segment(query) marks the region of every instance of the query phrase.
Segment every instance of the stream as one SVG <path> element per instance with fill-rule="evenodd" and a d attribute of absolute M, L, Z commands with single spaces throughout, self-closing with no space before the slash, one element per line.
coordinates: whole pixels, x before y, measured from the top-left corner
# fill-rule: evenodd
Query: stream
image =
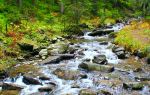
<path fill-rule="evenodd" d="M 72 44 L 69 44 L 69 47 L 74 49 L 76 51 L 73 53 L 74 57 L 66 60 L 62 60 L 56 63 L 52 63 L 46 64 L 40 64 L 45 62 L 44 61 L 40 59 L 34 61 L 34 65 L 38 66 L 40 68 L 39 71 L 48 79 L 40 79 L 39 76 L 33 78 L 35 79 L 41 83 L 42 84 L 28 84 L 22 80 L 24 76 L 21 74 L 19 75 L 14 78 L 7 78 L 2 82 L 7 83 L 12 83 L 16 85 L 22 86 L 24 88 L 20 91 L 20 95 L 150 95 L 150 87 L 148 83 L 149 81 L 150 72 L 149 71 L 150 67 L 146 65 L 141 65 L 144 67 L 142 71 L 133 72 L 135 71 L 131 69 L 124 69 L 124 63 L 130 58 L 124 59 L 120 59 L 115 52 L 112 51 L 112 47 L 116 46 L 112 43 L 113 39 L 114 38 L 109 38 L 109 36 L 108 35 L 96 36 L 90 36 L 88 35 L 92 32 L 85 32 L 84 36 L 76 38 L 76 39 L 80 40 L 80 42 L 76 42 Z M 112 28 L 108 28 L 112 30 L 116 31 L 117 32 L 124 27 L 124 24 L 120 23 L 113 25 Z M 88 67 L 88 65 L 82 66 L 79 65 L 84 64 L 93 64 L 91 63 L 95 64 L 93 67 Z M 98 59 L 99 60 L 103 61 L 102 62 L 97 64 L 96 63 Z M 102 57 L 101 59 L 97 58 L 100 54 Z M 97 69 L 99 65 L 102 70 Z M 141 77 L 138 76 L 143 76 L 141 80 Z M 136 57 L 133 58 L 136 60 Z M 139 83 L 141 84 L 139 87 Z M 42 88 L 42 90 L 40 89 L 38 88 Z M 104 65 L 104 70 L 103 68 Z"/>

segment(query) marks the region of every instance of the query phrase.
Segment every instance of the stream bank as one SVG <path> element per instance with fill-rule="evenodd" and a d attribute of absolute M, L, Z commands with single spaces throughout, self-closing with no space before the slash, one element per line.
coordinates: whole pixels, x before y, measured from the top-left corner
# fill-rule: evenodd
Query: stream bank
<path fill-rule="evenodd" d="M 25 68 L 25 71 L 21 71 L 17 69 L 19 75 L 11 77 L 6 78 L 1 82 L 2 91 L 14 90 L 18 90 L 20 95 L 122 95 L 120 94 L 127 95 L 150 95 L 149 89 L 150 85 L 150 72 L 149 74 L 150 69 L 149 65 L 143 62 L 143 60 L 136 57 L 132 55 L 128 52 L 122 47 L 117 46 L 113 43 L 113 39 L 108 36 L 111 32 L 117 32 L 125 26 L 121 22 L 112 26 L 108 27 L 104 29 L 95 29 L 94 32 L 86 32 L 82 37 L 76 37 L 70 40 L 66 40 L 62 38 L 56 43 L 52 44 L 48 47 L 41 50 L 38 55 L 33 58 L 33 60 L 26 61 L 22 60 L 22 63 L 26 64 L 25 66 L 17 65 L 16 68 L 22 66 L 22 69 Z M 27 69 L 31 72 L 24 73 Z"/>

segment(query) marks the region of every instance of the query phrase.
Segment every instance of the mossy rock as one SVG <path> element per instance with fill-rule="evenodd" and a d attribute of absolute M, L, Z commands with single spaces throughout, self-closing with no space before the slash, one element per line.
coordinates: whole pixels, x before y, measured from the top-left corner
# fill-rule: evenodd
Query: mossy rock
<path fill-rule="evenodd" d="M 133 90 L 142 90 L 144 86 L 144 84 L 139 82 L 130 82 L 126 83 L 123 83 L 123 87 L 126 89 L 131 88 Z"/>
<path fill-rule="evenodd" d="M 1 95 L 19 95 L 19 91 L 17 90 L 3 90 L 5 91 L 1 91 L 0 94 Z"/>
<path fill-rule="evenodd" d="M 85 74 L 81 74 L 80 71 L 76 70 L 66 70 L 60 69 L 56 69 L 53 73 L 59 77 L 60 78 L 67 80 L 74 80 L 80 78 L 78 77 L 83 78 L 87 76 Z"/>
<path fill-rule="evenodd" d="M 36 74 L 38 74 L 38 68 L 35 66 L 31 64 L 25 64 L 15 67 L 11 68 L 8 72 L 8 74 L 10 77 L 14 77 L 20 74 L 21 73 L 22 74 L 26 74 L 26 76 L 29 72 L 35 75 Z"/>

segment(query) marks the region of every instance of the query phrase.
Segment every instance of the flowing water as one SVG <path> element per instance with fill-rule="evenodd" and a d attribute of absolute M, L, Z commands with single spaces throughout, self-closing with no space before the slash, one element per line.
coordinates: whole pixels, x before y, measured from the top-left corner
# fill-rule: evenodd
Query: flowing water
<path fill-rule="evenodd" d="M 112 48 L 110 48 L 114 45 L 110 42 L 113 41 L 107 37 L 109 36 L 107 35 L 96 37 L 88 36 L 89 32 L 83 36 L 83 40 L 84 39 L 89 41 L 85 41 L 71 45 L 69 46 L 77 50 L 75 53 L 76 57 L 73 59 L 61 61 L 59 64 L 57 64 L 39 65 L 41 72 L 46 76 L 50 78 L 50 80 L 45 80 L 47 81 L 38 80 L 41 81 L 42 83 L 42 85 L 28 85 L 22 82 L 23 76 L 17 76 L 12 82 L 12 79 L 10 78 L 5 79 L 4 82 L 17 84 L 20 85 L 24 86 L 24 89 L 22 89 L 20 95 L 36 95 L 38 94 L 32 94 L 38 92 L 38 88 L 46 86 L 48 82 L 52 82 L 56 84 L 56 89 L 51 92 L 52 93 L 42 94 L 42 93 L 38 95 L 77 95 L 78 95 L 80 90 L 84 88 L 93 89 L 91 90 L 95 91 L 103 89 L 113 93 L 113 95 L 127 95 L 126 93 L 128 93 L 128 95 L 131 95 L 130 92 L 127 91 L 122 88 L 122 84 L 118 84 L 118 85 L 113 87 L 106 84 L 102 82 L 102 83 L 98 81 L 104 80 L 105 81 L 109 81 L 108 76 L 110 74 L 106 73 L 102 73 L 97 71 L 88 71 L 78 68 L 79 64 L 81 64 L 84 60 L 88 60 L 92 61 L 93 57 L 97 55 L 105 55 L 109 64 L 116 65 L 114 64 L 119 64 L 125 60 L 119 60 L 116 54 L 112 52 Z M 57 69 L 60 68 L 61 68 L 65 70 L 76 70 L 81 71 L 79 72 L 87 75 L 87 78 L 78 78 L 74 80 L 67 80 L 59 78 L 52 72 Z M 124 27 L 124 25 L 120 23 L 115 25 L 114 25 L 112 29 L 116 32 Z M 127 72 L 121 72 L 121 76 L 120 74 L 119 76 L 128 77 L 133 81 L 132 77 L 135 75 L 131 73 L 127 74 L 126 73 Z M 147 95 L 150 94 L 149 91 L 149 89 L 146 85 L 143 90 L 139 92 L 139 93 L 143 95 Z M 99 39 L 107 39 L 108 44 L 100 44 Z M 74 84 L 79 86 L 79 88 L 74 88 L 72 87 Z M 111 73 L 115 74 L 114 75 L 118 73 L 119 72 L 115 71 Z M 38 75 L 37 78 L 38 79 Z"/>

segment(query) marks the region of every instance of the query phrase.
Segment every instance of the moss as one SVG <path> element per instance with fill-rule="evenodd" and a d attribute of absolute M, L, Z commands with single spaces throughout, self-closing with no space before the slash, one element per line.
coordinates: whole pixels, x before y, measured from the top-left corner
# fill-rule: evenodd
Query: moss
<path fill-rule="evenodd" d="M 10 77 L 14 77 L 20 74 L 20 73 L 25 74 L 30 73 L 37 74 L 38 73 L 38 69 L 35 65 L 29 64 L 25 64 L 15 67 L 11 68 L 8 73 Z"/>
<path fill-rule="evenodd" d="M 5 91 L 1 91 L 0 94 L 1 95 L 19 95 L 19 91 L 17 90 L 3 90 Z"/>

